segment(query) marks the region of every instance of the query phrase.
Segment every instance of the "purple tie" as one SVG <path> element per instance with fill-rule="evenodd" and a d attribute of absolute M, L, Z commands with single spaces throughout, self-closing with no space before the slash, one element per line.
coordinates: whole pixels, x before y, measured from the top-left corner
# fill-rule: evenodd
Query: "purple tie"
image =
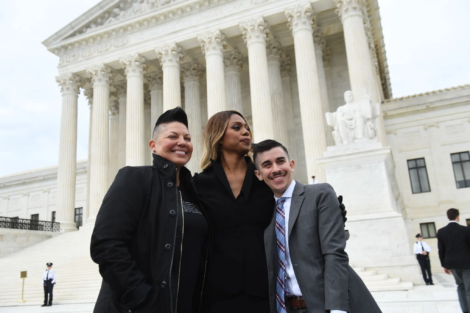
<path fill-rule="evenodd" d="M 286 287 L 285 286 L 286 271 L 285 262 L 285 250 L 286 245 L 285 224 L 285 217 L 284 204 L 287 199 L 283 197 L 277 200 L 276 213 L 276 226 L 277 248 L 278 255 L 279 269 L 277 277 L 276 291 L 276 295 L 277 313 L 286 313 L 285 298 Z"/>

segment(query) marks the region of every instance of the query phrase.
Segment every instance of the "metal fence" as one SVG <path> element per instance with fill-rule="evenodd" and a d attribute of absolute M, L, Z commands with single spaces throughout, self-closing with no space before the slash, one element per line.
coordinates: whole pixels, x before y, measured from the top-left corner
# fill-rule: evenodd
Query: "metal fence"
<path fill-rule="evenodd" d="M 45 231 L 56 232 L 60 232 L 60 223 L 58 222 L 43 221 L 37 220 L 25 219 L 6 217 L 0 217 L 0 228 L 18 229 L 25 230 Z"/>

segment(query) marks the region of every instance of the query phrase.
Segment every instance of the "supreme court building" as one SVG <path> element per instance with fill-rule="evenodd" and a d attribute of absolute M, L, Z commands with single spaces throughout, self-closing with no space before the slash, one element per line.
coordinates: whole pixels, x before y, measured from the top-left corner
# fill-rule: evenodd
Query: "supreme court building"
<path fill-rule="evenodd" d="M 446 224 L 445 211 L 452 206 L 460 209 L 462 224 L 470 215 L 470 84 L 401 98 L 393 98 L 377 0 L 104 0 L 42 42 L 58 59 L 58 90 L 62 95 L 62 102 L 56 105 L 62 111 L 59 166 L 0 177 L 0 216 L 30 219 L 37 215 L 39 220 L 55 219 L 63 230 L 76 230 L 77 208 L 84 226 L 93 224 L 104 196 L 120 167 L 152 164 L 148 142 L 157 117 L 166 110 L 180 106 L 187 111 L 194 149 L 193 157 L 187 168 L 197 173 L 202 152 L 201 136 L 206 122 L 216 112 L 232 109 L 244 113 L 252 128 L 255 142 L 270 138 L 285 144 L 296 163 L 295 179 L 306 184 L 314 174 L 317 181 L 330 183 L 338 193 L 344 195 L 348 213 L 347 227 L 352 234 L 346 249 L 354 265 L 374 269 L 416 284 L 421 282 L 412 249 L 415 233 L 422 232 L 429 244 L 437 251 L 435 231 Z M 76 161 L 77 129 L 77 101 L 80 91 L 86 95 L 90 109 L 89 150 L 87 161 Z M 433 265 L 438 271 L 437 253 L 433 253 Z"/>

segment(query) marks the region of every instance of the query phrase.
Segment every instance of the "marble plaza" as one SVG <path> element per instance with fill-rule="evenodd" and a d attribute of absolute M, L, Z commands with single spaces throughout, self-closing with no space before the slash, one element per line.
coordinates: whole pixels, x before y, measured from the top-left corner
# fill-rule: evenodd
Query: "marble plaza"
<path fill-rule="evenodd" d="M 58 74 L 56 78 L 63 100 L 56 107 L 62 111 L 59 162 L 57 166 L 0 177 L 0 217 L 60 221 L 61 235 L 55 237 L 45 234 L 32 240 L 30 235 L 12 230 L 0 238 L 7 249 L 0 250 L 0 259 L 16 258 L 44 240 L 65 240 L 66 232 L 83 233 L 73 240 L 87 242 L 102 200 L 119 167 L 151 164 L 151 155 L 147 145 L 157 117 L 167 109 L 182 105 L 188 114 L 194 149 L 193 158 L 187 167 L 194 172 L 200 171 L 198 163 L 202 153 L 201 136 L 206 121 L 217 112 L 231 109 L 243 112 L 252 127 L 256 142 L 269 138 L 284 142 L 297 165 L 294 179 L 306 183 L 314 174 L 317 181 L 331 183 L 338 194 L 344 195 L 348 213 L 347 227 L 352 235 L 346 248 L 354 267 L 363 271 L 371 290 L 408 292 L 415 286 L 423 283 L 412 248 L 415 234 L 421 231 L 434 251 L 431 255 L 433 271 L 440 272 L 435 231 L 447 223 L 445 211 L 452 206 L 461 211 L 461 223 L 470 222 L 470 85 L 466 85 L 393 99 L 389 75 L 378 0 L 104 0 L 42 42 L 58 59 Z M 77 161 L 77 99 L 82 91 L 89 101 L 90 119 L 88 160 Z"/>

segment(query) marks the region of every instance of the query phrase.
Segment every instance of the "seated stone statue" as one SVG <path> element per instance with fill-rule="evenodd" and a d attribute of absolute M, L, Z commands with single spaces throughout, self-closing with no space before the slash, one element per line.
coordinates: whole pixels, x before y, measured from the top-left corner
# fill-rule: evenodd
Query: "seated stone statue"
<path fill-rule="evenodd" d="M 336 145 L 341 145 L 364 141 L 376 137 L 375 122 L 374 120 L 378 111 L 371 102 L 370 98 L 362 99 L 358 101 L 354 101 L 353 93 L 350 91 L 345 91 L 344 98 L 346 103 L 338 108 L 335 113 L 326 113 L 327 124 L 332 127 L 334 127 L 332 134 Z"/>

